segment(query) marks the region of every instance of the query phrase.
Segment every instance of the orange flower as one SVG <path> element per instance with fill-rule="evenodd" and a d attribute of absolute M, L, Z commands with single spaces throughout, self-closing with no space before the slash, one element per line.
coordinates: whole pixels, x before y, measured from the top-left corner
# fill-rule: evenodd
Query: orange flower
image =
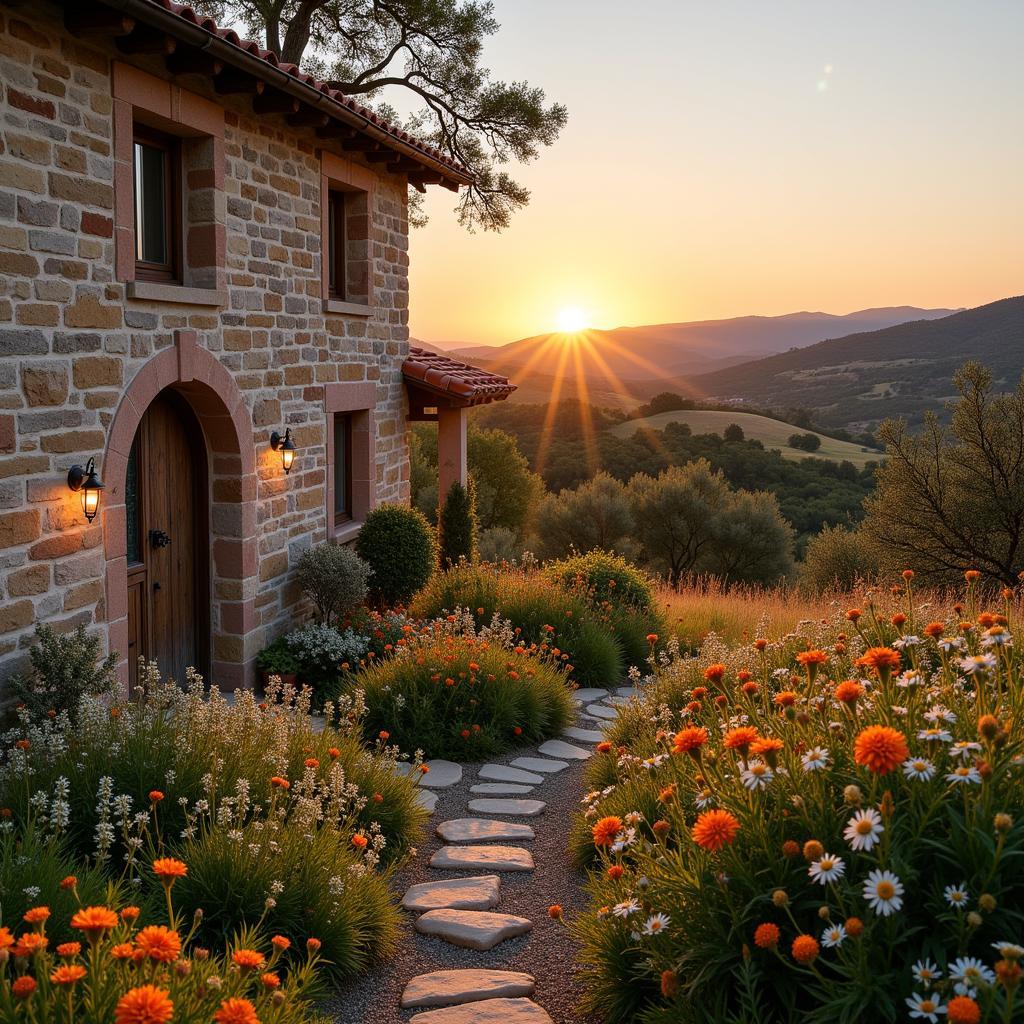
<path fill-rule="evenodd" d="M 177 959 L 181 950 L 181 942 L 177 932 L 164 926 L 151 925 L 141 929 L 135 938 L 136 948 L 146 957 L 157 962 L 169 963 Z"/>
<path fill-rule="evenodd" d="M 50 911 L 48 907 L 44 906 L 40 906 L 29 909 L 24 915 L 23 919 L 26 923 L 31 924 L 44 923 L 50 916 Z"/>
<path fill-rule="evenodd" d="M 15 943 L 14 937 L 8 927 L 0 927 L 0 950 L 9 950 Z"/>
<path fill-rule="evenodd" d="M 280 985 L 280 978 L 275 973 L 264 973 L 261 977 L 261 982 L 266 990 L 272 990 L 278 988 Z"/>
<path fill-rule="evenodd" d="M 159 858 L 153 862 L 152 868 L 155 875 L 166 884 L 172 884 L 177 879 L 187 875 L 188 868 L 184 862 L 174 858 Z"/>
<path fill-rule="evenodd" d="M 937 639 L 943 635 L 945 631 L 945 627 L 944 623 L 937 621 L 926 624 L 923 630 L 924 634 L 934 639 Z"/>
<path fill-rule="evenodd" d="M 307 949 L 310 953 L 318 952 L 322 944 L 320 939 L 313 937 L 307 939 L 306 943 Z"/>
<path fill-rule="evenodd" d="M 56 952 L 59 956 L 71 958 L 77 956 L 81 951 L 81 944 L 73 941 L 59 944 L 56 948 Z"/>
<path fill-rule="evenodd" d="M 699 757 L 700 748 L 708 741 L 708 732 L 704 727 L 691 726 L 683 729 L 676 733 L 673 742 L 673 752 L 678 753 L 688 753 L 695 757 Z"/>
<path fill-rule="evenodd" d="M 50 981 L 56 985 L 63 985 L 72 986 L 84 977 L 86 973 L 86 969 L 81 965 L 60 965 L 50 974 Z"/>
<path fill-rule="evenodd" d="M 611 865 L 607 870 L 607 877 L 611 880 L 615 881 L 621 878 L 624 872 L 622 865 Z"/>
<path fill-rule="evenodd" d="M 872 725 L 861 731 L 855 740 L 854 755 L 856 763 L 867 768 L 875 774 L 884 775 L 896 769 L 910 755 L 904 735 L 896 730 L 886 726 Z"/>
<path fill-rule="evenodd" d="M 852 705 L 863 696 L 864 692 L 863 686 L 855 680 L 847 680 L 837 685 L 834 692 L 834 697 L 840 702 Z"/>
<path fill-rule="evenodd" d="M 708 666 L 704 672 L 704 678 L 709 682 L 717 684 L 720 683 L 726 672 L 726 666 L 721 663 L 715 663 Z"/>
<path fill-rule="evenodd" d="M 133 958 L 135 950 L 132 944 L 128 943 L 120 943 L 113 946 L 110 951 L 112 957 L 116 960 L 128 960 Z"/>
<path fill-rule="evenodd" d="M 265 961 L 265 957 L 259 951 L 247 949 L 239 949 L 234 952 L 232 956 L 232 961 L 244 970 L 253 970 L 258 969 L 264 965 Z"/>
<path fill-rule="evenodd" d="M 658 639 L 658 634 L 654 633 L 649 633 L 646 638 L 648 643 L 653 645 L 657 643 Z"/>
<path fill-rule="evenodd" d="M 164 792 L 157 790 L 153 790 L 148 793 L 150 803 L 155 804 L 161 802 L 165 797 Z"/>
<path fill-rule="evenodd" d="M 898 669 L 901 664 L 901 658 L 899 652 L 887 647 L 875 647 L 867 650 L 855 663 L 858 667 L 872 668 L 882 680 L 887 679 L 892 671 Z"/>
<path fill-rule="evenodd" d="M 663 998 L 670 999 L 677 994 L 679 986 L 679 980 L 677 974 L 670 969 L 662 970 L 660 978 L 660 990 Z"/>
<path fill-rule="evenodd" d="M 853 938 L 859 937 L 864 932 L 864 925 L 862 919 L 855 917 L 850 917 L 845 922 L 845 927 L 848 935 Z"/>
<path fill-rule="evenodd" d="M 813 649 L 798 653 L 795 658 L 799 664 L 804 667 L 817 666 L 825 663 L 828 659 L 828 655 L 822 650 Z"/>
<path fill-rule="evenodd" d="M 35 953 L 44 951 L 48 944 L 48 938 L 40 933 L 34 932 L 26 932 L 21 936 L 13 950 L 15 956 L 32 957 Z"/>
<path fill-rule="evenodd" d="M 816 939 L 809 935 L 799 935 L 792 941 L 791 951 L 793 958 L 798 962 L 804 964 L 810 964 L 817 958 L 820 948 Z"/>
<path fill-rule="evenodd" d="M 335 747 L 328 748 L 328 754 L 331 759 L 335 760 L 339 758 L 341 753 L 339 749 Z"/>
<path fill-rule="evenodd" d="M 270 782 L 272 787 L 287 790 L 290 788 L 290 783 L 285 779 L 279 776 L 272 776 Z"/>
<path fill-rule="evenodd" d="M 728 731 L 724 738 L 724 746 L 728 749 L 736 749 L 743 758 L 747 755 L 750 745 L 758 739 L 758 732 L 756 728 L 751 726 L 741 726 Z"/>
<path fill-rule="evenodd" d="M 774 703 L 778 706 L 783 708 L 793 706 L 796 702 L 798 698 L 798 694 L 793 691 L 780 691 L 774 698 Z"/>
<path fill-rule="evenodd" d="M 357 833 L 352 836 L 351 841 L 353 846 L 360 850 L 365 849 L 368 844 L 367 838 L 361 834 Z"/>
<path fill-rule="evenodd" d="M 757 946 L 762 949 L 772 949 L 776 948 L 780 939 L 780 931 L 777 925 L 770 923 L 761 923 L 756 929 L 754 935 L 754 941 Z"/>
<path fill-rule="evenodd" d="M 597 743 L 595 748 L 598 753 L 609 753 L 612 749 L 612 744 L 607 741 L 602 741 Z"/>
<path fill-rule="evenodd" d="M 64 878 L 60 883 L 60 888 L 65 891 L 73 889 L 77 886 L 77 880 L 76 876 L 70 875 Z"/>
<path fill-rule="evenodd" d="M 254 1006 L 249 1000 L 242 998 L 229 998 L 222 1002 L 220 1008 L 214 1015 L 213 1020 L 219 1024 L 260 1024 Z"/>
<path fill-rule="evenodd" d="M 777 765 L 778 755 L 784 748 L 784 743 L 777 738 L 773 737 L 758 738 L 751 746 L 751 752 L 758 757 L 762 758 L 773 768 Z"/>
<path fill-rule="evenodd" d="M 30 976 L 24 975 L 15 979 L 11 985 L 11 992 L 17 999 L 27 999 L 36 991 L 37 985 L 36 981 Z"/>
<path fill-rule="evenodd" d="M 950 1000 L 946 1007 L 948 1024 L 979 1024 L 981 1017 L 980 1005 L 973 999 L 963 995 L 959 995 Z"/>
<path fill-rule="evenodd" d="M 319 767 L 319 760 L 315 758 L 307 758 L 304 762 L 304 766 L 307 768 L 312 768 L 314 769 Z"/>
<path fill-rule="evenodd" d="M 140 916 L 140 908 L 136 906 L 126 906 L 120 911 L 120 915 L 123 921 L 127 923 L 135 921 Z"/>
<path fill-rule="evenodd" d="M 85 931 L 91 940 L 95 940 L 104 932 L 114 929 L 118 923 L 118 918 L 115 912 L 106 907 L 94 906 L 76 911 L 71 920 L 71 926 L 79 930 Z"/>
<path fill-rule="evenodd" d="M 169 997 L 169 991 L 151 984 L 147 984 L 132 989 L 125 993 L 118 1002 L 115 1011 L 115 1024 L 167 1024 L 172 1018 L 175 1006 Z"/>
<path fill-rule="evenodd" d="M 623 824 L 622 819 L 616 816 L 607 816 L 599 820 L 592 828 L 593 841 L 595 846 L 610 846 L 618 833 L 622 830 Z"/>
<path fill-rule="evenodd" d="M 554 904 L 548 907 L 548 916 L 554 920 L 560 920 L 563 915 L 563 910 L 560 904 Z"/>
<path fill-rule="evenodd" d="M 801 850 L 800 845 L 795 841 L 790 839 L 783 842 L 782 847 L 782 852 L 784 856 L 791 859 L 800 855 Z"/>
<path fill-rule="evenodd" d="M 283 952 L 289 949 L 291 945 L 290 939 L 280 935 L 274 935 L 271 940 L 271 944 L 277 949 Z"/>
<path fill-rule="evenodd" d="M 658 819 L 651 827 L 656 836 L 663 838 L 671 829 L 670 823 L 662 819 Z"/>
<path fill-rule="evenodd" d="M 712 852 L 719 850 L 723 846 L 732 843 L 739 831 L 740 825 L 738 821 L 730 812 L 719 809 L 714 809 L 703 813 L 699 815 L 692 829 L 693 840 L 701 847 Z"/>

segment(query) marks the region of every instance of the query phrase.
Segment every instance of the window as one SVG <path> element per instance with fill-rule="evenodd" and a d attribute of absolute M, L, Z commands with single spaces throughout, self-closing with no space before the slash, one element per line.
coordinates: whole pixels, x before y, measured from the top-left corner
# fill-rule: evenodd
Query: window
<path fill-rule="evenodd" d="M 328 200 L 328 294 L 331 299 L 345 300 L 348 290 L 346 285 L 347 265 L 347 245 L 345 193 L 337 190 L 330 190 Z"/>
<path fill-rule="evenodd" d="M 347 413 L 335 413 L 333 417 L 334 489 L 334 521 L 336 525 L 353 519 L 352 454 L 352 415 Z"/>
<path fill-rule="evenodd" d="M 162 281 L 177 281 L 181 279 L 179 254 L 180 224 L 180 151 L 177 139 L 137 126 L 134 134 L 133 151 L 135 235 L 136 277 L 143 280 Z"/>

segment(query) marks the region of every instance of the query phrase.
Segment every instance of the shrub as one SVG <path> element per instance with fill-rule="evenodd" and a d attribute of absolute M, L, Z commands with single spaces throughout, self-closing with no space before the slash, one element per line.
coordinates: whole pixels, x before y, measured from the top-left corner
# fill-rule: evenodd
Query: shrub
<path fill-rule="evenodd" d="M 367 581 L 370 574 L 370 566 L 349 547 L 328 542 L 307 549 L 299 559 L 296 568 L 296 578 L 304 593 L 316 606 L 320 623 L 327 626 L 363 602 L 367 594 Z"/>
<path fill-rule="evenodd" d="M 831 527 L 825 526 L 820 533 L 808 541 L 803 562 L 800 568 L 800 584 L 811 593 L 821 593 L 836 589 L 848 591 L 863 583 L 873 581 L 879 574 L 879 560 L 872 541 L 859 530 L 849 530 L 839 526 Z"/>
<path fill-rule="evenodd" d="M 83 625 L 66 634 L 59 634 L 46 624 L 37 624 L 35 630 L 36 642 L 29 651 L 32 675 L 15 681 L 15 697 L 33 713 L 43 714 L 51 710 L 74 710 L 83 695 L 95 695 L 108 692 L 114 687 L 117 656 L 114 652 L 101 659 L 101 639 L 98 633 L 89 633 Z"/>
<path fill-rule="evenodd" d="M 524 642 L 557 646 L 571 679 L 582 686 L 615 684 L 625 674 L 622 650 L 607 625 L 599 620 L 583 598 L 564 591 L 533 571 L 485 566 L 462 566 L 435 575 L 428 586 L 417 595 L 410 609 L 419 618 L 434 618 L 463 609 L 470 610 L 478 626 L 490 623 L 495 615 L 508 620 L 518 629 Z"/>
<path fill-rule="evenodd" d="M 287 637 L 280 637 L 261 651 L 256 660 L 257 666 L 261 671 L 283 677 L 296 675 L 301 670 L 301 665 L 298 659 L 289 646 Z"/>
<path fill-rule="evenodd" d="M 450 487 L 439 515 L 439 551 L 441 567 L 448 568 L 462 561 L 473 562 L 477 559 L 477 527 L 474 488 L 471 480 L 468 488 L 457 481 Z"/>
<path fill-rule="evenodd" d="M 821 438 L 816 434 L 808 432 L 809 433 L 795 433 L 788 438 L 788 442 L 789 447 L 810 452 L 817 451 L 821 446 Z"/>
<path fill-rule="evenodd" d="M 436 565 L 436 548 L 432 528 L 421 512 L 401 505 L 383 504 L 369 512 L 356 540 L 357 553 L 371 566 L 370 589 L 377 599 L 388 604 L 400 604 L 408 602 L 415 592 L 427 583 Z"/>
<path fill-rule="evenodd" d="M 481 531 L 478 543 L 478 555 L 481 560 L 492 563 L 511 562 L 519 558 L 523 553 L 523 545 L 512 531 L 504 527 L 494 527 Z"/>
<path fill-rule="evenodd" d="M 962 1020 L 1019 1020 L 1014 991 L 1022 935 L 1024 880 L 1014 866 L 1024 852 L 1024 824 L 1015 821 L 1024 798 L 1020 764 L 1024 741 L 1013 726 L 1020 714 L 1021 670 L 1005 615 L 980 609 L 974 589 L 944 615 L 934 603 L 917 608 L 909 582 L 899 589 L 899 607 L 855 609 L 831 625 L 808 623 L 784 641 L 728 647 L 712 639 L 697 659 L 666 653 L 642 703 L 624 712 L 608 732 L 612 750 L 587 767 L 592 792 L 572 835 L 577 858 L 592 865 L 589 887 L 595 908 L 575 923 L 588 973 L 588 1004 L 612 1024 L 635 1020 L 659 1024 L 722 1020 L 842 1022 L 900 1020 L 926 996 L 944 1009 L 959 994 Z"/>
<path fill-rule="evenodd" d="M 314 624 L 289 633 L 286 638 L 287 646 L 298 662 L 305 681 L 312 683 L 320 690 L 341 673 L 347 671 L 360 662 L 369 649 L 368 639 L 349 628 L 342 631 L 326 625 Z"/>
<path fill-rule="evenodd" d="M 452 622 L 442 620 L 429 623 L 411 635 L 397 656 L 370 667 L 357 681 L 365 695 L 367 733 L 384 735 L 405 750 L 421 749 L 427 757 L 449 757 L 463 761 L 484 758 L 521 744 L 537 742 L 557 734 L 572 718 L 572 699 L 557 657 L 547 644 L 524 646 L 509 623 L 499 621 L 478 630 L 472 616 L 464 613 Z"/>
<path fill-rule="evenodd" d="M 539 543 L 538 555 L 548 558 L 560 558 L 575 550 L 601 549 L 627 551 L 632 549 L 631 537 L 634 525 L 625 486 L 607 473 L 601 472 L 575 489 L 545 496 L 538 508 L 536 528 Z"/>

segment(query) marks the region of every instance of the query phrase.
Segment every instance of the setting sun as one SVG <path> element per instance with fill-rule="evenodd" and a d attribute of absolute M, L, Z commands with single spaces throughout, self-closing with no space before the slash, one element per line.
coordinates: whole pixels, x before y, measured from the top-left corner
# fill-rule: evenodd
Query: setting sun
<path fill-rule="evenodd" d="M 558 330 L 563 333 L 577 333 L 583 330 L 587 327 L 587 317 L 584 311 L 577 307 L 567 307 L 560 310 L 557 316 L 557 320 Z"/>

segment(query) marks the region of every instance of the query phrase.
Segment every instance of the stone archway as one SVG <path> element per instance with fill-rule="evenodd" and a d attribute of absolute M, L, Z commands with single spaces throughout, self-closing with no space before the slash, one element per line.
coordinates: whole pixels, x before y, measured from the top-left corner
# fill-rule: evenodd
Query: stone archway
<path fill-rule="evenodd" d="M 258 571 L 258 551 L 256 537 L 256 461 L 251 416 L 233 376 L 213 355 L 198 345 L 196 331 L 174 332 L 174 344 L 149 360 L 129 383 L 112 421 L 101 471 L 105 484 L 103 514 L 106 579 L 106 614 L 109 648 L 122 653 L 118 679 L 127 684 L 128 606 L 125 482 L 132 442 L 144 414 L 157 395 L 171 387 L 187 401 L 199 422 L 208 451 L 212 576 L 210 620 L 211 682 L 227 690 L 252 684 L 256 625 L 255 593 Z"/>

